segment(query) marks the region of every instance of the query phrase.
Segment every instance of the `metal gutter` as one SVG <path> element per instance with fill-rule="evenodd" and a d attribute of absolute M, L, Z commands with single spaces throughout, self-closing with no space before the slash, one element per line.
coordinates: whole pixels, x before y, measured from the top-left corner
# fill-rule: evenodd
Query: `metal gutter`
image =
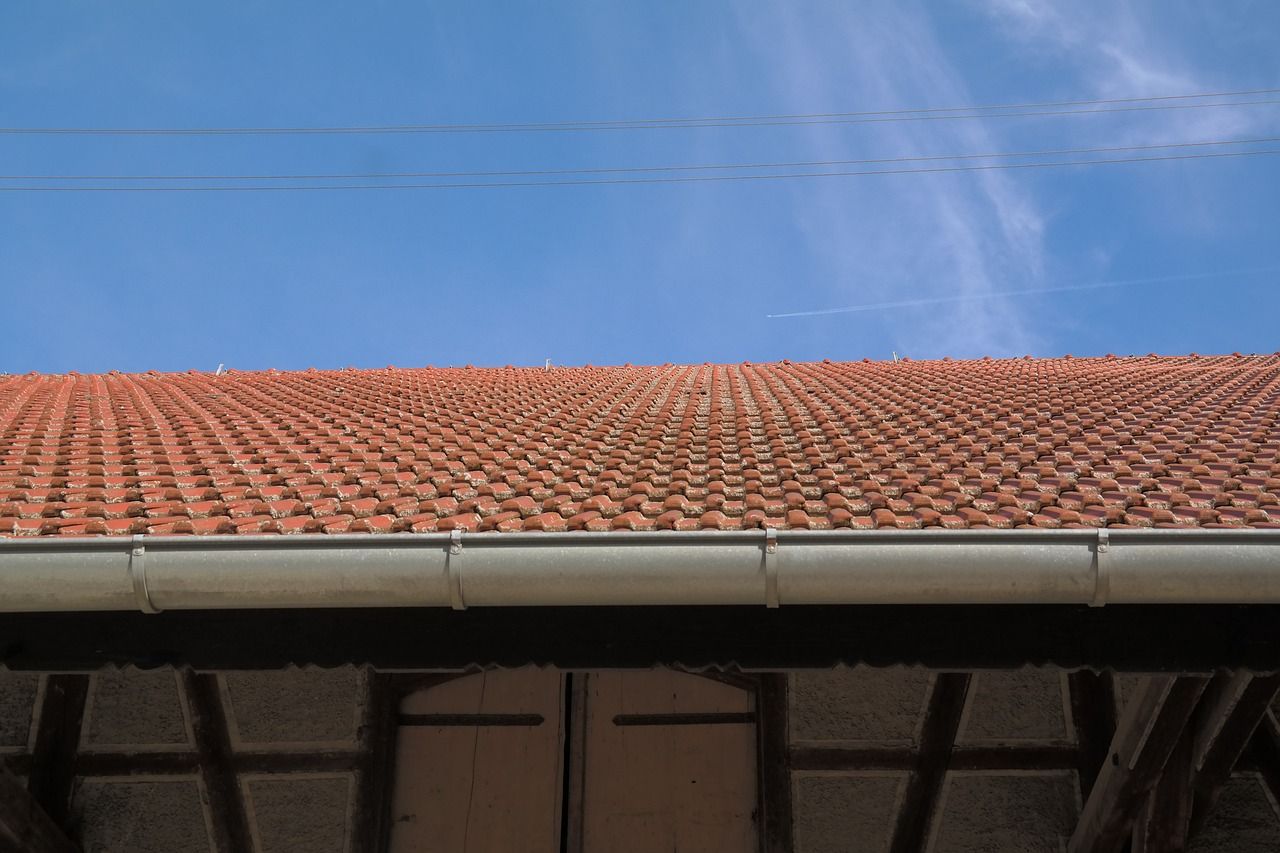
<path fill-rule="evenodd" d="M 1280 603 L 1280 530 L 1100 530 L 621 532 L 251 536 L 0 539 L 0 612 L 17 612 L 436 606 L 460 609 L 471 606 L 902 604 L 1169 604 Z"/>

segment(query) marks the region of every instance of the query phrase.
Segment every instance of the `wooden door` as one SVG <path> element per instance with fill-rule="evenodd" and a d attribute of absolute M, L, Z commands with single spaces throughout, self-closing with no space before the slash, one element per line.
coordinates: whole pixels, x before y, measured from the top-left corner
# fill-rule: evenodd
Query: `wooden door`
<path fill-rule="evenodd" d="M 400 704 L 390 851 L 397 853 L 753 853 L 758 850 L 755 692 L 695 675 L 663 670 L 567 674 L 531 668 L 460 677 L 410 694 Z"/>
<path fill-rule="evenodd" d="M 466 676 L 410 694 L 401 702 L 392 813 L 391 853 L 559 853 L 563 778 L 563 681 L 560 672 L 530 668 Z"/>
<path fill-rule="evenodd" d="M 754 694 L 731 685 L 680 672 L 656 670 L 636 672 L 607 672 L 587 674 L 582 809 L 582 853 L 753 853 L 758 850 L 756 739 Z"/>

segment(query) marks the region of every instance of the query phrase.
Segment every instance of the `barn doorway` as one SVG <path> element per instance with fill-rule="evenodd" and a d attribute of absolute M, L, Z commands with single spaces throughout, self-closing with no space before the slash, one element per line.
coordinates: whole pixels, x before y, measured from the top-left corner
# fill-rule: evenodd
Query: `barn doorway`
<path fill-rule="evenodd" d="M 754 853 L 759 845 L 756 693 L 748 685 L 670 670 L 578 672 L 530 668 L 468 675 L 419 688 L 401 699 L 389 846 L 393 853 L 487 853 L 512 850 L 542 853 L 667 853 L 674 850 L 710 853 Z"/>

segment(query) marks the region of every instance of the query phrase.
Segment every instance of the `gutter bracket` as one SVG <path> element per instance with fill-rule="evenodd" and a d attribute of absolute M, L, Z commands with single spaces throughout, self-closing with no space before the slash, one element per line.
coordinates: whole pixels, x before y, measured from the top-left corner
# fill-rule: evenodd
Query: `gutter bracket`
<path fill-rule="evenodd" d="M 778 540 L 776 528 L 768 527 L 764 529 L 765 535 L 765 541 L 763 557 L 765 580 L 765 590 L 766 608 L 775 609 L 780 606 L 778 587 L 778 571 L 777 562 Z"/>
<path fill-rule="evenodd" d="M 453 610 L 463 610 L 467 609 L 462 589 L 461 566 L 454 563 L 462 556 L 462 548 L 463 530 L 455 527 L 450 533 L 448 550 L 445 563 L 445 578 L 449 589 L 450 603 Z"/>
<path fill-rule="evenodd" d="M 1102 607 L 1106 605 L 1110 590 L 1109 559 L 1109 535 L 1106 528 L 1099 528 L 1097 532 L 1097 542 L 1095 547 L 1094 568 L 1094 590 L 1093 597 L 1090 603 L 1090 607 Z"/>
<path fill-rule="evenodd" d="M 142 613 L 155 614 L 162 612 L 154 604 L 151 599 L 146 577 L 145 544 L 143 535 L 137 534 L 131 537 L 128 571 L 135 598 Z"/>

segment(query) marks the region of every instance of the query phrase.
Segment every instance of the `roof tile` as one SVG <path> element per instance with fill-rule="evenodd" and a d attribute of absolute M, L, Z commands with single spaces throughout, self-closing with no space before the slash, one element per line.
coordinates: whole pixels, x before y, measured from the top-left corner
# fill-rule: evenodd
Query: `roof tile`
<path fill-rule="evenodd" d="M 1280 356 L 760 364 L 599 368 L 264 372 L 0 377 L 0 536 L 499 530 L 719 530 L 764 527 L 823 529 L 1100 526 L 1267 526 L 1280 523 Z"/>

